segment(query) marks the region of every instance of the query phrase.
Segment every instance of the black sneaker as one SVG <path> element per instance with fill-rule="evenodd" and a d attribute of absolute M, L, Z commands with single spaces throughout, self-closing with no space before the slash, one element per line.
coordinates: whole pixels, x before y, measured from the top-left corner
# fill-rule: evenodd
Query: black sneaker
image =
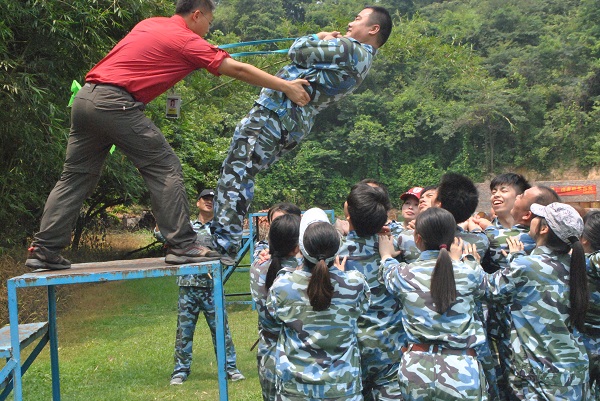
<path fill-rule="evenodd" d="M 199 263 L 209 261 L 218 260 L 222 257 L 220 253 L 205 246 L 201 245 L 197 241 L 186 248 L 176 248 L 170 247 L 165 258 L 165 262 L 171 264 Z"/>
<path fill-rule="evenodd" d="M 235 256 L 225 255 L 221 255 L 220 258 L 221 264 L 225 266 L 235 266 L 237 262 L 237 258 Z"/>
<path fill-rule="evenodd" d="M 71 262 L 60 255 L 59 253 L 53 252 L 44 247 L 35 245 L 37 246 L 31 246 L 28 250 L 29 253 L 25 265 L 32 269 L 39 269 L 62 270 L 71 268 Z"/>

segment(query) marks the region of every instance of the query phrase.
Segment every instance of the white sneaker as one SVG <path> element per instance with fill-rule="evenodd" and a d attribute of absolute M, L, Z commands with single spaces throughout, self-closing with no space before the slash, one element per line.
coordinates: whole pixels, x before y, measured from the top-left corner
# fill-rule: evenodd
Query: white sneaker
<path fill-rule="evenodd" d="M 182 385 L 185 379 L 181 376 L 175 376 L 177 377 L 173 377 L 170 382 L 170 385 Z"/>
<path fill-rule="evenodd" d="M 230 381 L 234 382 L 244 380 L 246 379 L 244 375 L 240 372 L 235 372 L 237 373 L 229 374 L 228 373 L 228 377 Z"/>

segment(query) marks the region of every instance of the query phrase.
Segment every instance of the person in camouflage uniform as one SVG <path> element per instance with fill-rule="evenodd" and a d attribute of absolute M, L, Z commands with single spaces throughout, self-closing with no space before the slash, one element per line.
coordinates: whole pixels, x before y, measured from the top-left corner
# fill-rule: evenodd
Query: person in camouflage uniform
<path fill-rule="evenodd" d="M 483 229 L 490 242 L 489 251 L 482 260 L 482 264 L 486 272 L 490 273 L 494 272 L 507 263 L 505 259 L 502 251 L 508 251 L 508 247 L 506 243 L 506 237 L 511 236 L 519 236 L 521 241 L 523 242 L 528 253 L 535 247 L 535 242 L 526 234 L 529 230 L 528 226 L 516 221 L 511 212 L 518 196 L 522 194 L 531 187 L 527 180 L 521 175 L 513 173 L 505 173 L 497 176 L 492 179 L 490 186 L 492 208 L 496 216 L 491 221 L 477 215 L 473 216 L 474 223 Z"/>
<path fill-rule="evenodd" d="M 422 212 L 427 209 L 431 207 L 437 207 L 436 201 L 437 199 L 437 185 L 432 185 L 424 187 L 420 195 L 419 204 L 419 211 Z"/>
<path fill-rule="evenodd" d="M 400 303 L 402 310 L 402 324 L 406 331 L 408 344 L 404 351 L 398 374 L 404 401 L 455 400 L 487 400 L 486 380 L 481 365 L 477 359 L 475 350 L 486 341 L 482 321 L 476 317 L 477 300 L 485 295 L 486 285 L 486 274 L 472 256 L 465 256 L 462 262 L 462 240 L 458 240 L 453 252 L 454 262 L 447 249 L 454 243 L 456 222 L 448 211 L 438 208 L 428 208 L 416 218 L 416 242 L 422 253 L 414 263 L 399 262 L 392 258 L 394 251 L 392 239 L 385 235 L 379 235 L 379 249 L 382 262 L 379 271 L 379 279 Z"/>
<path fill-rule="evenodd" d="M 242 241 L 243 221 L 254 195 L 254 179 L 257 173 L 267 168 L 292 149 L 309 133 L 319 112 L 354 91 L 369 73 L 376 50 L 385 43 L 391 31 L 392 25 L 388 11 L 381 7 L 374 6 L 363 9 L 349 25 L 346 35 L 342 37 L 339 32 L 324 32 L 299 38 L 292 45 L 288 54 L 292 62 L 278 71 L 277 76 L 289 80 L 301 77 L 309 81 L 310 103 L 304 107 L 297 107 L 283 93 L 264 88 L 251 111 L 237 126 L 226 158 L 223 163 L 217 190 L 214 230 L 214 247 L 224 255 L 223 263 L 232 263 Z"/>
<path fill-rule="evenodd" d="M 585 320 L 585 329 L 582 335 L 582 339 L 586 348 L 590 361 L 590 382 L 591 400 L 596 401 L 600 400 L 600 211 L 588 212 L 584 218 L 584 229 L 581 241 L 586 253 L 586 267 L 588 278 L 588 285 L 590 292 L 590 301 Z"/>
<path fill-rule="evenodd" d="M 398 256 L 404 261 L 413 261 L 417 259 L 420 253 L 414 242 L 414 222 L 420 211 L 418 207 L 420 196 L 423 189 L 422 187 L 413 187 L 399 197 L 404 202 L 402 206 L 402 213 L 403 221 L 401 224 L 394 221 L 389 226 L 392 234 L 396 239 L 397 245 L 397 249 L 403 252 Z"/>
<path fill-rule="evenodd" d="M 535 241 L 528 235 L 529 229 L 529 221 L 527 217 L 519 213 L 519 208 L 515 208 L 515 216 L 512 209 L 519 198 L 519 203 L 523 203 L 523 194 L 532 187 L 523 176 L 513 173 L 505 173 L 493 178 L 490 185 L 492 208 L 497 216 L 491 221 L 475 215 L 474 220 L 484 231 L 490 242 L 490 247 L 481 264 L 486 272 L 492 273 L 509 265 L 505 255 L 509 252 L 507 238 L 512 237 L 523 243 L 526 254 L 530 254 L 535 247 Z M 512 357 L 512 348 L 510 342 L 510 311 L 508 306 L 491 303 L 488 307 L 487 325 L 488 337 L 493 344 L 492 349 L 499 362 L 498 386 L 502 393 L 503 399 L 507 399 L 508 393 L 502 389 L 508 389 L 509 368 Z M 549 193 L 546 201 L 541 198 L 535 199 L 537 203 L 547 204 L 560 200 Z M 527 210 L 534 201 L 534 198 L 526 197 L 532 201 L 527 205 Z"/>
<path fill-rule="evenodd" d="M 406 230 L 404 231 L 400 230 L 397 235 L 396 242 L 397 240 L 397 250 L 401 251 L 401 258 L 396 258 L 407 263 L 411 263 L 415 261 L 419 258 L 421 252 L 415 244 L 414 235 L 414 230 Z M 437 198 L 437 185 L 433 186 L 428 186 L 422 189 L 419 198 L 419 213 L 431 207 L 439 207 L 435 202 Z M 394 230 L 392 230 L 392 234 L 394 234 Z"/>
<path fill-rule="evenodd" d="M 258 328 L 259 336 L 257 352 L 257 367 L 264 401 L 274 401 L 276 396 L 275 377 L 275 353 L 278 336 L 262 328 L 267 327 L 275 331 L 281 327 L 268 312 L 267 301 L 269 291 L 275 278 L 284 274 L 293 272 L 299 264 L 296 256 L 298 249 L 300 212 L 298 208 L 298 215 L 292 214 L 279 215 L 270 223 L 268 251 L 270 255 L 269 259 L 255 258 L 250 270 L 251 295 L 258 313 Z"/>
<path fill-rule="evenodd" d="M 491 223 L 493 225 L 500 228 L 511 228 L 515 223 L 514 218 L 511 213 L 513 207 L 517 196 L 522 194 L 528 189 L 532 187 L 523 175 L 512 173 L 504 173 L 493 178 L 490 183 L 490 191 L 491 193 L 490 200 L 495 216 Z"/>
<path fill-rule="evenodd" d="M 437 190 L 436 204 L 451 213 L 457 223 L 455 236 L 462 239 L 464 243 L 475 247 L 480 259 L 483 259 L 489 248 L 489 240 L 481 228 L 473 222 L 472 217 L 476 210 L 479 198 L 477 189 L 472 181 L 468 177 L 454 173 L 446 173 L 442 177 Z M 492 350 L 490 342 L 488 338 L 477 347 L 477 357 L 482 364 L 488 385 L 488 394 L 491 401 L 501 400 L 502 394 L 498 384 L 498 376 L 500 372 L 500 365 Z M 477 316 L 485 326 L 487 311 L 487 305 L 478 299 Z"/>
<path fill-rule="evenodd" d="M 319 400 L 340 401 L 361 401 L 360 356 L 357 337 L 359 316 L 368 309 L 370 293 L 364 277 L 359 271 L 344 271 L 344 260 L 341 264 L 337 255 L 341 240 L 336 229 L 329 223 L 326 214 L 320 209 L 314 208 L 305 212 L 302 218 L 299 244 L 304 260 L 302 268 L 278 277 L 271 288 L 267 305 L 270 313 L 280 324 L 281 329 L 268 329 L 273 335 L 277 335 L 276 372 L 277 401 Z"/>
<path fill-rule="evenodd" d="M 401 312 L 398 302 L 386 288 L 377 279 L 380 260 L 378 245 L 377 234 L 386 222 L 389 205 L 389 198 L 383 189 L 358 183 L 352 188 L 343 207 L 351 229 L 344 240 L 339 256 L 347 256 L 346 271 L 357 270 L 365 276 L 371 292 L 371 307 L 360 316 L 358 323 L 358 338 L 361 355 L 363 393 L 365 400 L 373 400 L 384 401 L 401 399 L 397 373 L 401 355 L 401 347 L 405 345 L 405 335 L 401 321 Z"/>
<path fill-rule="evenodd" d="M 536 248 L 527 256 L 523 250 L 523 243 L 508 237 L 510 253 L 508 257 L 509 266 L 498 271 L 490 277 L 487 297 L 494 302 L 509 305 L 511 316 L 510 340 L 513 350 L 509 379 L 509 386 L 512 392 L 511 399 L 526 400 L 587 400 L 589 379 L 588 370 L 589 360 L 584 346 L 576 331 L 583 329 L 585 312 L 588 301 L 587 281 L 583 248 L 579 240 L 584 225 L 578 213 L 569 205 L 555 202 L 545 206 L 535 203 L 530 206 L 531 215 L 530 234 L 536 242 Z"/>
<path fill-rule="evenodd" d="M 191 371 L 193 340 L 196 326 L 200 312 L 203 312 L 211 333 L 213 345 L 216 353 L 216 320 L 213 295 L 213 279 L 206 275 L 186 275 L 177 277 L 179 292 L 177 329 L 174 354 L 175 366 L 171 378 L 171 385 L 181 385 L 187 378 Z M 205 189 L 200 193 L 196 204 L 199 210 L 198 220 L 190 222 L 200 239 L 210 233 L 210 226 L 213 216 L 213 209 L 214 189 Z M 226 367 L 228 378 L 234 381 L 241 380 L 245 378 L 237 368 L 236 363 L 236 353 L 228 323 L 226 310 L 224 311 L 225 329 Z M 155 237 L 164 243 L 164 239 L 157 227 L 154 232 Z"/>

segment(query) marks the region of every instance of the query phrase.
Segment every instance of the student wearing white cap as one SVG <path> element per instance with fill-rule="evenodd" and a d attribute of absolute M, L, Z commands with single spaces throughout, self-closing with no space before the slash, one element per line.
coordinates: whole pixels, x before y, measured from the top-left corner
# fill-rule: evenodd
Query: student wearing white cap
<path fill-rule="evenodd" d="M 299 245 L 303 258 L 303 266 L 292 273 L 278 277 L 272 285 L 268 302 L 269 311 L 281 324 L 282 329 L 273 333 L 278 335 L 276 361 L 276 374 L 277 400 L 308 400 L 319 399 L 353 401 L 363 400 L 361 392 L 360 355 L 357 337 L 358 327 L 357 318 L 368 309 L 370 295 L 369 288 L 362 274 L 357 271 L 344 271 L 345 260 L 339 262 L 340 237 L 322 209 L 315 208 L 307 210 L 301 219 Z"/>
<path fill-rule="evenodd" d="M 588 357 L 584 346 L 577 334 L 577 330 L 582 330 L 588 302 L 588 290 L 583 247 L 579 241 L 584 225 L 580 216 L 574 208 L 566 204 L 555 202 L 545 206 L 535 203 L 530 208 L 532 215 L 530 234 L 537 244 L 529 256 L 523 252 L 523 244 L 511 237 L 507 239 L 510 252 L 507 256 L 509 265 L 490 276 L 489 296 L 492 301 L 510 306 L 511 320 L 510 340 L 514 350 L 512 364 L 509 368 L 509 383 L 512 399 L 542 400 L 585 400 L 589 391 Z"/>

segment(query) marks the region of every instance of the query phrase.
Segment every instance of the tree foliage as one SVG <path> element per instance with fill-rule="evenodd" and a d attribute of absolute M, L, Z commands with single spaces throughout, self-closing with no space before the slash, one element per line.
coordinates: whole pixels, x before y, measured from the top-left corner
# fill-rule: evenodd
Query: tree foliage
<path fill-rule="evenodd" d="M 470 0 L 458 1 L 414 0 L 382 0 L 375 3 L 390 8 L 396 25 L 387 44 L 379 50 L 370 75 L 355 93 L 321 113 L 310 136 L 273 168 L 257 177 L 254 210 L 285 200 L 294 201 L 304 207 L 319 206 L 340 210 L 350 185 L 368 176 L 386 183 L 395 199 L 410 186 L 434 184 L 446 170 L 460 171 L 479 181 L 507 169 L 531 170 L 542 174 L 558 168 L 596 169 L 600 159 L 600 0 Z M 21 242 L 36 230 L 45 198 L 60 174 L 68 135 L 68 99 L 71 80 L 80 79 L 138 20 L 153 15 L 171 15 L 174 2 L 163 0 L 86 0 L 60 1 L 27 0 L 0 2 L 0 150 L 2 158 L 0 181 L 0 221 L 5 229 L 4 243 Z M 251 107 L 259 89 L 202 71 L 190 75 L 174 89 L 183 96 L 182 118 L 175 120 L 164 118 L 164 95 L 148 105 L 147 112 L 163 132 L 182 161 L 189 198 L 204 186 L 214 186 L 235 126 Z M 220 0 L 215 15 L 215 26 L 208 39 L 216 44 L 295 36 L 326 30 L 343 31 L 359 10 L 352 0 Z M 135 168 L 118 151 L 108 158 L 100 184 L 81 215 L 90 216 L 115 202 L 148 204 L 148 194 Z M 242 59 L 274 73 L 286 59 L 284 55 Z M 264 46 L 260 49 L 285 48 L 289 43 Z"/>

